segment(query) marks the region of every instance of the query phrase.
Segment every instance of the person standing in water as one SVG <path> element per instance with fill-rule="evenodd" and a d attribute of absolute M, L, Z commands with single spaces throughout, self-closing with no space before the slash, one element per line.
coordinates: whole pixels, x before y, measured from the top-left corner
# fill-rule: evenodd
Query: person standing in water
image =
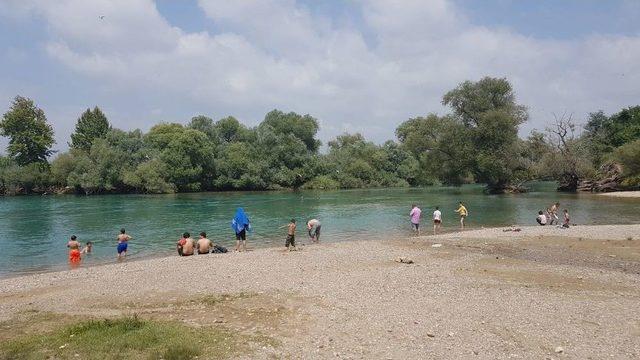
<path fill-rule="evenodd" d="M 248 217 L 244 212 L 243 208 L 237 208 L 235 215 L 231 223 L 231 228 L 235 231 L 236 237 L 236 245 L 235 252 L 246 251 L 246 233 L 250 228 L 250 221 Z M 240 245 L 242 245 L 242 250 L 240 249 Z"/>
<path fill-rule="evenodd" d="M 468 212 L 462 201 L 459 202 L 459 207 L 455 212 L 459 214 L 460 218 L 461 229 L 464 229 L 464 223 L 465 219 L 468 215 Z"/>
<path fill-rule="evenodd" d="M 419 228 L 421 216 L 421 210 L 416 204 L 412 204 L 412 209 L 410 213 L 410 218 L 412 226 L 413 231 L 419 236 L 420 234 L 420 230 Z"/>
<path fill-rule="evenodd" d="M 69 249 L 69 261 L 72 265 L 76 265 L 80 263 L 81 259 L 81 253 L 80 248 L 81 244 L 77 241 L 77 237 L 73 234 L 67 244 L 67 246 Z"/>
<path fill-rule="evenodd" d="M 291 219 L 290 223 L 284 227 L 287 227 L 287 235 L 285 243 L 285 247 L 290 251 L 296 251 L 295 240 L 296 223 L 295 219 Z"/>
<path fill-rule="evenodd" d="M 319 241 L 321 229 L 321 222 L 315 218 L 308 221 L 307 224 L 308 233 L 312 243 L 318 243 Z"/>
<path fill-rule="evenodd" d="M 441 228 L 442 219 L 441 210 L 440 212 L 438 205 L 437 207 L 436 205 L 435 210 L 433 213 L 433 223 L 434 223 L 433 227 L 433 231 L 434 235 L 436 235 L 438 230 Z"/>
<path fill-rule="evenodd" d="M 118 244 L 117 245 L 117 251 L 118 255 L 117 259 L 120 260 L 124 259 L 126 256 L 127 251 L 128 247 L 128 241 L 133 238 L 127 234 L 124 228 L 123 228 L 121 229 L 120 230 L 120 234 L 118 234 L 117 239 Z"/>

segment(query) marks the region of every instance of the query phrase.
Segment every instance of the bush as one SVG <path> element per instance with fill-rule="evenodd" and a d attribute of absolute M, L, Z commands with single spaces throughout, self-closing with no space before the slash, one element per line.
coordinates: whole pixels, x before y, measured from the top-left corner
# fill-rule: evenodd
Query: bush
<path fill-rule="evenodd" d="M 303 189 L 324 190 L 334 190 L 339 188 L 340 184 L 335 180 L 325 175 L 321 175 L 316 177 L 302 186 Z"/>

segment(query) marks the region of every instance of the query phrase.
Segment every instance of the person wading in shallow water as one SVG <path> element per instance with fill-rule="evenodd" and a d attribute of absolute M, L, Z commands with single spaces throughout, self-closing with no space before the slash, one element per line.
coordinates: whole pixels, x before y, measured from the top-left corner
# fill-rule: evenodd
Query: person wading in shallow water
<path fill-rule="evenodd" d="M 462 201 L 459 202 L 459 207 L 455 212 L 459 214 L 460 218 L 461 229 L 464 229 L 464 224 L 465 220 L 468 215 L 468 212 Z"/>
<path fill-rule="evenodd" d="M 118 241 L 117 250 L 118 255 L 117 259 L 120 260 L 124 259 L 126 256 L 127 251 L 128 247 L 128 241 L 132 239 L 132 237 L 127 234 L 124 228 L 120 229 L 120 233 L 117 237 L 117 243 Z"/>
<path fill-rule="evenodd" d="M 410 218 L 412 226 L 413 231 L 419 236 L 420 234 L 420 228 L 419 230 L 421 215 L 421 210 L 416 204 L 412 204 L 412 209 L 410 213 Z"/>
<path fill-rule="evenodd" d="M 69 262 L 73 265 L 77 265 L 81 262 L 80 242 L 77 241 L 77 237 L 73 234 L 67 244 L 67 246 L 69 249 Z"/>

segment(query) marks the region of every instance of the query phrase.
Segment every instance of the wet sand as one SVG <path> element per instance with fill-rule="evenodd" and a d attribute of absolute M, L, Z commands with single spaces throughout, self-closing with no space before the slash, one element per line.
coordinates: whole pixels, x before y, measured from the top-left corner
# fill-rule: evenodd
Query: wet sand
<path fill-rule="evenodd" d="M 150 259 L 0 280 L 0 319 L 3 329 L 0 342 L 23 333 L 40 331 L 47 326 L 22 327 L 19 332 L 12 329 L 33 314 L 62 314 L 73 318 L 106 317 L 135 314 L 149 318 L 181 321 L 191 326 L 221 326 L 236 332 L 266 336 L 275 340 L 268 345 L 255 345 L 246 358 L 471 359 L 600 359 L 604 358 L 631 359 L 640 357 L 640 315 L 637 311 L 640 300 L 640 225 L 577 226 L 567 230 L 553 227 L 522 227 L 520 232 L 502 231 L 509 228 L 482 229 L 442 235 L 304 246 L 298 252 L 285 252 L 281 249 L 261 249 L 245 253 Z M 399 256 L 411 259 L 413 264 L 398 263 Z"/>

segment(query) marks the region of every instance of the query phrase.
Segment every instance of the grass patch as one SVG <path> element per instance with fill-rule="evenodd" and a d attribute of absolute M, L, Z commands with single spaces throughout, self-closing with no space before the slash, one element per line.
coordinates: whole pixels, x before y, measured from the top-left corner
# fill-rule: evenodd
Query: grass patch
<path fill-rule="evenodd" d="M 134 316 L 115 319 L 95 320 L 86 321 L 47 332 L 23 335 L 0 344 L 0 359 L 84 359 L 109 360 L 114 359 L 138 359 L 142 360 L 161 359 L 168 360 L 213 359 L 227 358 L 242 351 L 247 339 L 234 336 L 227 330 L 219 327 L 198 329 L 174 322 L 144 320 Z"/>

